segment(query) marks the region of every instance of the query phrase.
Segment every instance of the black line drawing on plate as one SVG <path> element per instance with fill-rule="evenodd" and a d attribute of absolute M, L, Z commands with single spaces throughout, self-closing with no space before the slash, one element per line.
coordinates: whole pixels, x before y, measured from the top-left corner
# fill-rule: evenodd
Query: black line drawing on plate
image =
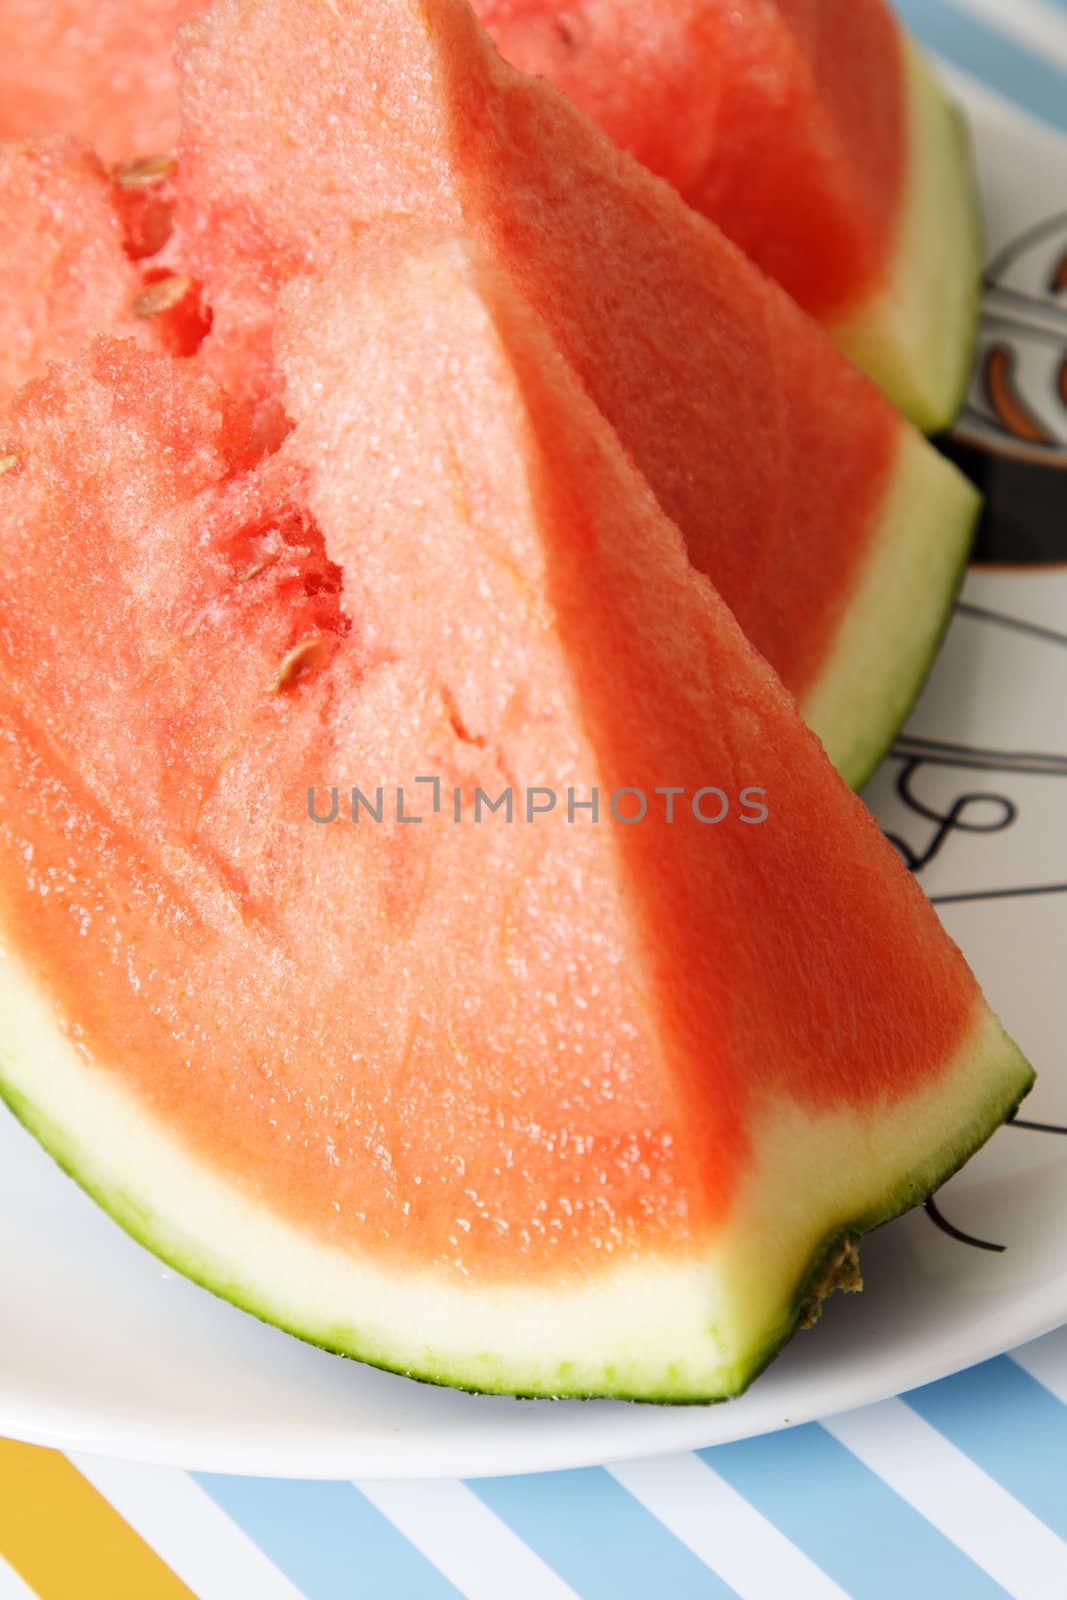
<path fill-rule="evenodd" d="M 925 1205 L 925 1211 L 930 1220 L 944 1233 L 956 1242 L 991 1253 L 1001 1254 L 1007 1252 L 1007 1246 L 981 1239 L 958 1228 L 945 1217 L 935 1198 L 930 1196 Z M 1035 1132 L 1048 1135 L 1067 1136 L 1067 1127 L 1021 1119 L 1016 1115 L 1006 1123 L 1005 1127 L 1026 1132 Z"/>
<path fill-rule="evenodd" d="M 926 757 L 917 756 L 905 761 L 898 776 L 896 788 L 899 797 L 912 812 L 937 826 L 928 845 L 920 853 L 914 850 L 897 834 L 887 834 L 911 871 L 917 875 L 936 859 L 952 835 L 957 833 L 984 834 L 1003 833 L 1018 821 L 1018 807 L 1006 796 L 975 791 L 958 796 L 948 811 L 943 813 L 923 803 L 913 790 L 913 780 L 925 765 Z"/>
<path fill-rule="evenodd" d="M 959 614 L 1025 634 L 1037 639 L 1067 648 L 1067 633 L 1041 625 L 984 607 L 978 606 L 961 600 L 957 602 L 955 610 Z"/>
<path fill-rule="evenodd" d="M 1020 823 L 1020 806 L 1008 791 L 1012 776 L 1067 779 L 1067 753 L 995 750 L 947 740 L 931 739 L 905 732 L 897 741 L 889 758 L 901 763 L 896 785 L 897 795 L 912 815 L 935 827 L 925 846 L 915 847 L 895 833 L 886 834 L 916 877 L 936 860 L 958 834 L 997 836 Z M 1039 643 L 1067 649 L 1067 633 L 968 602 L 958 602 L 957 613 L 984 625 L 1010 629 Z M 971 890 L 931 897 L 937 905 L 1067 893 L 1067 882 Z M 925 767 L 958 770 L 962 791 L 942 810 L 926 804 L 916 792 L 915 781 Z M 993 1254 L 1003 1254 L 1008 1247 L 965 1231 L 946 1217 L 935 1196 L 928 1198 L 924 1209 L 929 1220 L 954 1242 Z M 1067 1126 L 1022 1118 L 1016 1114 L 1005 1126 L 1027 1134 L 1067 1137 Z M 1006 781 L 994 792 L 962 787 L 974 774 L 997 775 Z M 1061 263 L 1067 289 L 1067 252 Z"/>
<path fill-rule="evenodd" d="M 956 834 L 997 836 L 1017 825 L 1020 815 L 1019 802 L 1006 792 L 965 788 L 944 811 L 926 804 L 915 792 L 915 780 L 926 766 L 958 769 L 962 780 L 969 774 L 1025 775 L 1067 780 L 1067 755 L 998 752 L 959 745 L 941 744 L 908 736 L 899 740 L 888 758 L 901 764 L 895 787 L 898 797 L 915 817 L 934 826 L 934 832 L 923 845 L 914 845 L 894 831 L 886 834 L 910 870 L 918 876 L 939 857 Z M 1052 882 L 982 889 L 978 887 L 959 893 L 930 896 L 935 905 L 1067 893 L 1067 883 Z"/>
<path fill-rule="evenodd" d="M 944 442 L 943 449 L 972 478 L 987 499 L 975 550 L 977 560 L 1009 565 L 1067 563 L 1067 212 L 1060 212 L 1029 228 L 996 256 L 985 272 L 978 354 L 967 400 L 952 438 Z"/>
<path fill-rule="evenodd" d="M 1039 458 L 1062 456 L 1067 462 L 1067 213 L 1060 213 L 1028 229 L 991 262 L 984 277 L 981 350 L 963 428 L 978 426 L 987 449 L 1019 447 Z"/>
<path fill-rule="evenodd" d="M 986 1252 L 1000 1254 L 1006 1253 L 1007 1246 L 981 1239 L 958 1228 L 946 1219 L 935 1199 L 932 1195 L 926 1202 L 925 1211 L 930 1220 L 944 1233 L 954 1241 Z"/>

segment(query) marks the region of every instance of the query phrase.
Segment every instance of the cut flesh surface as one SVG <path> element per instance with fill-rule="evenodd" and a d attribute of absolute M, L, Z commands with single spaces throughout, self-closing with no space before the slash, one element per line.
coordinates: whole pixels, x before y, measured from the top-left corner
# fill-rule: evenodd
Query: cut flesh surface
<path fill-rule="evenodd" d="M 962 120 L 883 0 L 528 0 L 475 0 L 475 9 L 507 58 L 523 70 L 552 80 L 626 150 L 677 187 L 690 204 L 713 220 L 833 334 L 841 346 L 921 428 L 933 433 L 949 426 L 962 404 L 976 336 L 981 251 L 973 164 Z"/>
<path fill-rule="evenodd" d="M 0 53 L 0 138 L 22 138 L 50 132 L 71 132 L 99 151 L 105 161 L 116 162 L 172 151 L 177 137 L 178 111 L 177 77 L 173 59 L 174 34 L 179 24 L 203 7 L 204 0 L 2 0 L 3 49 Z"/>
<path fill-rule="evenodd" d="M 3 291 L 0 295 L 0 405 L 5 404 L 22 384 L 42 374 L 49 361 L 76 357 L 94 334 L 109 333 L 134 339 L 149 347 L 156 340 L 151 326 L 131 311 L 144 283 L 125 251 L 124 232 L 113 189 L 97 158 L 74 140 L 57 136 L 34 140 L 0 143 L 0 260 L 3 264 Z"/>
<path fill-rule="evenodd" d="M 19 469 L 0 478 L 0 1085 L 6 1098 L 70 1171 L 148 1245 L 217 1292 L 318 1343 L 422 1378 L 508 1392 L 702 1401 L 741 1391 L 798 1323 L 844 1244 L 927 1195 L 1011 1113 L 1033 1078 L 923 896 L 720 601 L 538 318 L 481 250 L 458 238 L 424 235 L 339 260 L 331 276 L 290 289 L 278 347 L 293 431 L 280 454 L 240 474 L 241 427 L 213 383 L 190 365 L 107 342 L 22 394 L 6 427 Z M 351 787 L 385 794 L 383 820 L 345 821 Z M 609 800 L 626 788 L 648 797 L 644 821 L 614 822 Z M 514 794 L 517 814 L 473 813 L 477 791 Z M 603 809 L 568 816 L 567 791 Z"/>
<path fill-rule="evenodd" d="M 981 258 L 973 164 L 961 118 L 881 0 L 640 0 L 477 0 L 475 8 L 503 51 L 519 68 L 554 81 L 620 145 L 677 186 L 690 204 L 711 218 L 831 332 L 841 347 L 927 433 L 947 428 L 962 404 L 975 339 Z M 73 131 L 111 162 L 170 151 L 178 138 L 178 88 L 173 39 L 178 26 L 204 8 L 203 0 L 62 0 L 3 0 L 6 46 L 0 61 L 0 137 L 25 137 L 45 131 Z"/>
<path fill-rule="evenodd" d="M 270 340 L 280 287 L 298 273 L 322 269 L 363 224 L 382 231 L 403 218 L 469 232 L 529 300 L 683 533 L 692 562 L 711 577 L 750 638 L 801 702 L 838 767 L 853 784 L 865 779 L 923 682 L 969 546 L 977 499 L 962 477 L 932 453 L 796 306 L 712 226 L 619 150 L 550 85 L 521 75 L 502 61 L 462 0 L 400 0 L 386 12 L 351 0 L 222 0 L 184 30 L 182 186 L 186 245 L 217 319 L 202 355 L 230 390 L 262 408 L 264 438 L 278 438 L 279 389 Z M 867 685 L 860 724 L 853 720 L 855 682 Z M 857 607 L 873 626 L 848 626 Z M 888 566 L 900 581 L 891 589 L 881 581 Z"/>

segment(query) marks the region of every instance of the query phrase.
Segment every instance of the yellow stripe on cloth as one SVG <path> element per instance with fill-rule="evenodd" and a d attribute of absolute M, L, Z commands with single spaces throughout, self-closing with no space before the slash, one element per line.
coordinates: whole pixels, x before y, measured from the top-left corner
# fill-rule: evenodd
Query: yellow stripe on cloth
<path fill-rule="evenodd" d="M 41 1600 L 196 1600 L 190 1591 L 75 1468 L 56 1451 L 0 1440 L 0 1552 Z"/>

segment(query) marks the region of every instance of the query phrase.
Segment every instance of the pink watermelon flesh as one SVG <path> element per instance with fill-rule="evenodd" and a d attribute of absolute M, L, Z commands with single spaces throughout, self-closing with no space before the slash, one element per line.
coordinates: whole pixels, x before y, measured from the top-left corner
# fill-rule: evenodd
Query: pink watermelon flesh
<path fill-rule="evenodd" d="M 230 390 L 258 406 L 264 440 L 281 437 L 280 400 L 270 341 L 280 287 L 295 274 L 324 266 L 364 223 L 386 228 L 398 217 L 469 230 L 529 299 L 683 532 L 693 564 L 712 577 L 746 632 L 803 703 L 838 673 L 877 677 L 887 664 L 835 659 L 843 623 L 886 544 L 917 545 L 914 565 L 929 562 L 918 506 L 887 532 L 904 459 L 920 447 L 890 406 L 842 360 L 826 338 L 718 232 L 623 154 L 551 87 L 517 73 L 502 61 L 462 0 L 400 0 L 386 11 L 351 0 L 221 0 L 182 36 L 184 140 L 179 178 L 186 247 L 217 319 L 203 357 Z M 946 529 L 931 531 L 953 554 L 946 577 L 918 580 L 902 569 L 900 589 L 925 664 L 948 601 L 974 506 L 965 492 Z M 884 705 L 864 708 L 864 737 L 880 754 L 909 699 L 887 692 Z M 848 745 L 855 730 L 819 727 L 827 742 Z M 959 480 L 930 460 L 935 481 L 955 486 Z M 913 647 L 890 650 L 893 671 Z M 875 624 L 865 648 L 880 650 Z"/>
<path fill-rule="evenodd" d="M 72 139 L 54 137 L 34 141 L 0 143 L 0 258 L 3 268 L 0 302 L 0 405 L 7 401 L 22 384 L 42 373 L 50 360 L 75 357 L 95 333 L 112 333 L 148 346 L 157 340 L 154 320 L 136 316 L 132 309 L 144 285 L 126 254 L 124 232 L 112 186 L 96 157 Z"/>
<path fill-rule="evenodd" d="M 714 219 L 812 312 L 826 314 L 851 307 L 875 281 L 892 247 L 903 197 L 907 149 L 905 72 L 898 27 L 881 0 L 670 0 L 477 0 L 473 7 L 506 56 L 522 70 L 552 79 L 617 141 Z M 0 137 L 22 137 L 44 130 L 75 132 L 111 160 L 171 150 L 178 136 L 178 94 L 172 47 L 177 26 L 204 8 L 204 0 L 153 0 L 137 6 L 65 0 L 3 0 L 6 46 L 0 69 Z"/>
<path fill-rule="evenodd" d="M 96 156 L 75 140 L 59 135 L 0 144 L 0 260 L 3 264 L 0 304 L 0 407 L 25 383 L 42 375 L 50 361 L 74 358 L 95 334 L 131 339 L 143 348 L 162 348 L 180 356 L 196 353 L 211 322 L 195 281 L 159 251 L 170 241 L 174 200 L 168 167 L 157 162 L 127 164 L 107 175 Z"/>
<path fill-rule="evenodd" d="M 178 134 L 177 82 L 173 58 L 174 35 L 178 25 L 202 8 L 203 0 L 0 0 L 4 47 L 0 53 L 0 138 L 23 138 L 46 132 L 71 132 L 98 150 L 106 161 L 115 162 L 172 151 Z"/>
<path fill-rule="evenodd" d="M 689 203 L 715 222 L 828 329 L 837 344 L 924 432 L 943 432 L 955 420 L 969 384 L 981 294 L 983 254 L 974 163 L 964 119 L 883 0 L 475 0 L 475 9 L 509 60 L 554 82 L 626 149 L 676 186 Z"/>
<path fill-rule="evenodd" d="M 483 251 L 466 240 L 419 235 L 339 259 L 332 276 L 292 288 L 278 338 L 292 433 L 281 452 L 242 475 L 242 431 L 232 408 L 198 367 L 108 341 L 21 394 L 0 441 L 21 466 L 0 478 L 0 740 L 0 977 L 8 1047 L 0 1060 L 4 1093 L 72 1169 L 153 1246 L 221 1292 L 303 1334 L 398 1369 L 481 1388 L 705 1398 L 742 1388 L 791 1329 L 841 1238 L 915 1202 L 990 1133 L 1031 1081 L 934 913 L 704 577 L 535 313 Z M 477 787 L 496 800 L 508 784 L 522 803 L 534 787 L 645 791 L 653 805 L 640 825 L 570 821 L 562 804 L 533 824 L 471 813 Z M 306 791 L 400 783 L 424 823 L 311 823 Z M 427 773 L 461 794 L 465 826 L 412 799 Z M 733 801 L 721 826 L 698 823 L 690 800 L 712 784 Z M 738 801 L 759 787 L 768 820 L 746 826 Z M 687 790 L 668 823 L 659 787 Z"/>
<path fill-rule="evenodd" d="M 638 160 L 674 184 L 690 203 L 710 217 L 815 316 L 828 318 L 852 309 L 879 282 L 894 247 L 905 193 L 908 146 L 906 65 L 898 24 L 885 0 L 575 0 L 475 0 L 474 9 L 507 58 L 524 71 L 550 78 Z"/>
<path fill-rule="evenodd" d="M 898 29 L 884 0 L 607 0 L 479 0 L 476 9 L 510 59 L 555 81 L 620 144 L 669 179 L 826 324 L 841 348 L 929 433 L 948 427 L 962 402 L 974 340 L 981 258 L 971 159 L 958 116 Z M 171 150 L 178 130 L 174 29 L 202 8 L 203 0 L 151 0 L 133 9 L 110 0 L 87 7 L 82 0 L 5 0 L 8 45 L 0 65 L 0 136 L 22 137 L 58 128 L 78 133 L 112 161 Z M 266 416 L 264 441 L 276 437 Z"/>
<path fill-rule="evenodd" d="M 174 155 L 164 154 L 118 163 L 112 173 L 114 195 L 123 223 L 127 253 L 135 260 L 160 256 L 173 242 L 176 201 L 176 186 L 174 180 L 176 161 Z"/>

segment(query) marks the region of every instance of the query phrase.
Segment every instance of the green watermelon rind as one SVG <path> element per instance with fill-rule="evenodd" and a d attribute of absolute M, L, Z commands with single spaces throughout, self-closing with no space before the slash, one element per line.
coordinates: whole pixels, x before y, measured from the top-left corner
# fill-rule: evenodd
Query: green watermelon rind
<path fill-rule="evenodd" d="M 849 785 L 860 794 L 879 769 L 905 727 L 931 677 L 954 619 L 957 604 L 968 576 L 970 562 L 985 504 L 978 496 L 961 523 L 958 542 L 958 558 L 935 633 L 925 653 L 916 659 L 911 680 L 901 684 L 895 704 L 889 711 L 880 741 L 885 747 L 877 751 L 872 748 L 863 760 L 854 761 L 846 775 Z"/>
<path fill-rule="evenodd" d="M 842 352 L 874 380 L 909 420 L 929 436 L 949 430 L 966 402 L 979 335 L 985 260 L 984 221 L 969 127 L 964 114 L 940 82 L 920 50 L 910 39 L 905 45 L 910 113 L 910 187 L 902 222 L 902 241 L 884 287 L 828 328 Z M 929 355 L 941 343 L 937 360 Z"/>
<path fill-rule="evenodd" d="M 572 1386 L 554 1381 L 550 1388 L 527 1382 L 519 1369 L 508 1375 L 499 1357 L 473 1357 L 460 1368 L 429 1361 L 417 1369 L 391 1362 L 387 1353 L 363 1343 L 353 1328 L 302 1325 L 299 1315 L 281 1316 L 237 1274 L 219 1273 L 176 1241 L 174 1226 L 161 1219 L 157 1211 L 123 1185 L 100 1185 L 87 1172 L 75 1135 L 46 1116 L 12 1081 L 0 1051 L 0 1098 L 54 1160 L 130 1236 L 166 1264 L 227 1303 L 322 1350 L 425 1383 L 480 1394 L 529 1399 L 612 1399 L 672 1405 L 712 1404 L 740 1396 L 792 1338 L 819 1300 L 843 1248 L 855 1245 L 862 1236 L 923 1203 L 946 1182 L 1010 1119 L 1035 1083 L 1033 1070 L 1010 1040 L 998 1028 L 996 1065 L 999 1069 L 997 1092 L 932 1156 L 922 1162 L 877 1203 L 824 1231 L 785 1301 L 781 1315 L 744 1363 L 733 1368 L 714 1392 L 694 1392 L 659 1381 L 635 1392 L 606 1367 L 602 1382 Z M 469 1367 L 480 1362 L 485 1373 L 472 1381 Z"/>
<path fill-rule="evenodd" d="M 966 116 L 959 106 L 950 101 L 948 109 L 954 126 L 961 167 L 971 178 L 961 185 L 962 196 L 968 208 L 968 230 L 971 242 L 967 257 L 967 291 L 964 303 L 966 332 L 961 339 L 957 382 L 950 402 L 940 411 L 934 409 L 927 418 L 919 418 L 925 432 L 932 437 L 947 433 L 956 422 L 966 403 L 981 342 L 981 324 L 985 287 L 985 266 L 987 246 L 985 218 L 975 170 L 971 132 Z"/>
<path fill-rule="evenodd" d="M 743 1393 L 768 1367 L 797 1332 L 810 1311 L 819 1309 L 822 1285 L 829 1279 L 844 1249 L 858 1245 L 863 1237 L 924 1205 L 974 1158 L 1004 1125 L 1011 1121 L 1034 1088 L 1037 1074 L 1019 1050 L 1014 1047 L 1022 1077 L 997 1103 L 994 1112 L 977 1115 L 950 1152 L 925 1164 L 906 1179 L 882 1206 L 876 1206 L 853 1220 L 829 1232 L 794 1294 L 790 1316 L 777 1337 L 769 1341 L 764 1354 L 749 1372 L 737 1395 Z"/>
<path fill-rule="evenodd" d="M 801 713 L 820 738 L 833 765 L 853 790 L 861 790 L 886 756 L 928 681 L 953 615 L 982 513 L 983 499 L 964 475 L 911 429 L 902 432 L 881 515 L 866 562 L 854 582 L 834 638 L 813 684 L 798 698 Z"/>

